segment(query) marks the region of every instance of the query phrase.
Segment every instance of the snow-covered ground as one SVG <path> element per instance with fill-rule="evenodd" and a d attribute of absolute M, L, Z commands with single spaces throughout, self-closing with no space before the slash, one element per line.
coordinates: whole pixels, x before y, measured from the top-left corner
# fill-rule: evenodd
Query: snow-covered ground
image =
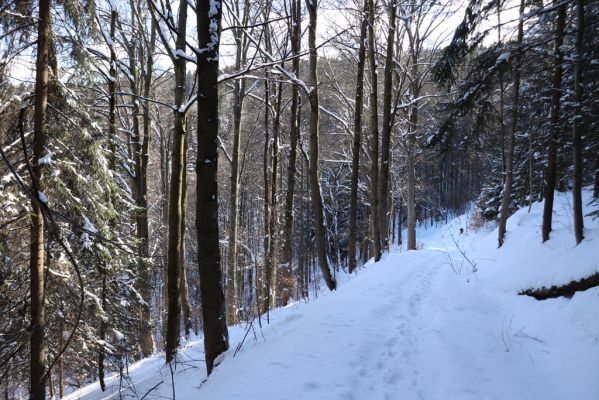
<path fill-rule="evenodd" d="M 418 231 L 419 251 L 394 251 L 377 264 L 369 263 L 353 276 L 342 279 L 337 292 L 323 294 L 309 303 L 296 303 L 271 313 L 271 324 L 231 327 L 231 350 L 206 381 L 201 340 L 191 341 L 182 350 L 173 377 L 160 355 L 131 366 L 127 380 L 112 377 L 104 394 L 96 383 L 71 394 L 68 399 L 116 399 L 121 385 L 123 398 L 173 398 L 172 378 L 177 399 L 269 399 L 273 400 L 328 399 L 453 399 L 510 399 L 597 399 L 599 395 L 599 317 L 599 287 L 578 293 L 571 299 L 562 298 L 540 301 L 516 294 L 520 289 L 566 283 L 599 271 L 599 221 L 586 218 L 585 241 L 576 247 L 572 228 L 571 195 L 557 193 L 552 239 L 542 245 L 540 232 L 542 203 L 534 204 L 530 213 L 524 208 L 509 219 L 507 243 L 497 250 L 497 230 L 475 231 L 469 227 L 468 216 L 459 217 L 445 225 Z M 239 351 L 234 353 L 249 327 L 249 332 Z M 584 201 L 591 199 L 586 191 Z"/>

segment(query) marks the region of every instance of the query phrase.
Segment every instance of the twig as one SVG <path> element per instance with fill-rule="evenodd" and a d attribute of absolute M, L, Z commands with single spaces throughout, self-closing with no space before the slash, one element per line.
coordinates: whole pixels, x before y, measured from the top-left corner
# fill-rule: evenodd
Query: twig
<path fill-rule="evenodd" d="M 241 342 L 237 345 L 233 356 L 234 358 L 243 345 L 248 334 L 253 325 L 253 323 L 255 319 L 255 316 L 250 322 L 249 326 L 246 330 Z"/>

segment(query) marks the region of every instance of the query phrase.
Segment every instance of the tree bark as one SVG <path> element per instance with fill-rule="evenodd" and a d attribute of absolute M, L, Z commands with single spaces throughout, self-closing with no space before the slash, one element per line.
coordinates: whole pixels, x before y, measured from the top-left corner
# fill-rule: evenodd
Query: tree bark
<path fill-rule="evenodd" d="M 41 166 L 37 161 L 43 156 L 46 139 L 46 114 L 48 98 L 48 83 L 49 79 L 48 68 L 50 25 L 50 0 L 39 0 L 39 14 L 36 67 L 33 152 L 32 157 L 32 198 L 30 258 L 30 269 L 31 329 L 30 344 L 31 348 L 30 359 L 30 400 L 45 400 L 45 384 L 44 380 L 45 368 L 45 340 L 44 263 L 45 256 L 44 245 L 44 222 L 43 211 L 39 204 L 39 193 L 42 189 L 41 184 Z"/>
<path fill-rule="evenodd" d="M 357 264 L 356 257 L 357 205 L 359 177 L 361 144 L 364 83 L 364 72 L 366 53 L 366 40 L 368 24 L 368 0 L 364 0 L 363 13 L 360 30 L 356 85 L 354 124 L 354 132 L 352 150 L 352 168 L 350 198 L 348 251 L 349 265 L 349 274 L 355 270 Z"/>
<path fill-rule="evenodd" d="M 503 179 L 505 179 L 506 164 L 505 145 L 505 138 L 504 111 L 504 102 L 505 92 L 503 75 L 501 72 L 498 78 L 499 78 L 499 92 L 500 96 L 499 101 L 499 114 L 500 136 L 501 157 L 502 163 L 502 169 Z M 497 40 L 498 45 L 502 45 L 501 22 L 501 8 L 499 5 L 497 8 Z"/>
<path fill-rule="evenodd" d="M 139 264 L 140 268 L 139 275 L 140 279 L 139 292 L 145 304 L 142 305 L 140 318 L 141 326 L 141 338 L 140 343 L 142 355 L 145 357 L 151 356 L 154 348 L 154 344 L 152 334 L 152 325 L 150 305 L 151 301 L 151 263 L 148 262 L 149 250 L 148 210 L 147 193 L 147 172 L 149 155 L 148 154 L 150 138 L 150 125 L 151 121 L 149 100 L 143 102 L 143 139 L 141 147 L 140 162 L 138 182 L 138 206 L 140 210 L 137 218 L 138 236 L 140 240 L 139 254 L 140 258 Z M 152 22 L 151 27 L 150 39 L 147 50 L 146 69 L 144 79 L 144 98 L 149 99 L 151 92 L 152 82 L 153 76 L 154 60 L 153 56 L 156 38 L 156 26 Z"/>
<path fill-rule="evenodd" d="M 552 220 L 554 195 L 557 177 L 557 150 L 559 138 L 559 126 L 561 99 L 561 85 L 563 70 L 563 53 L 561 49 L 563 42 L 564 30 L 565 28 L 566 4 L 559 6 L 557 10 L 557 18 L 555 28 L 554 67 L 552 82 L 552 89 L 550 119 L 550 134 L 548 148 L 547 166 L 545 176 L 545 195 L 542 230 L 542 236 L 543 242 L 549 240 L 551 229 L 552 231 Z M 559 4 L 559 0 L 556 0 L 556 4 Z"/>
<path fill-rule="evenodd" d="M 185 261 L 186 257 L 185 244 L 185 236 L 187 216 L 187 155 L 189 143 L 187 135 L 184 135 L 184 154 L 182 179 L 181 218 L 180 231 L 181 251 L 179 255 L 179 276 L 180 294 L 181 310 L 183 318 L 183 322 L 185 333 L 185 337 L 189 338 L 192 329 L 191 312 L 189 297 L 189 293 Z"/>
<path fill-rule="evenodd" d="M 389 10 L 389 21 L 388 36 L 384 74 L 383 113 L 382 130 L 380 175 L 379 186 L 379 215 L 381 238 L 381 250 L 389 250 L 389 215 L 388 202 L 390 170 L 390 156 L 392 125 L 392 97 L 394 53 L 394 42 L 396 26 L 396 18 L 397 4 L 395 0 L 392 0 Z"/>
<path fill-rule="evenodd" d="M 576 0 L 576 33 L 575 48 L 576 52 L 574 64 L 574 93 L 576 106 L 573 127 L 573 199 L 574 227 L 576 243 L 578 244 L 584 239 L 584 226 L 582 204 L 582 173 L 583 167 L 581 134 L 583 117 L 582 112 L 583 89 L 582 82 L 582 64 L 584 40 L 584 0 Z"/>
<path fill-rule="evenodd" d="M 272 161 L 270 187 L 271 192 L 270 196 L 271 202 L 270 228 L 269 229 L 270 241 L 269 256 L 271 268 L 269 283 L 269 308 L 275 308 L 277 303 L 278 279 L 279 266 L 277 260 L 277 247 L 278 217 L 277 190 L 278 174 L 280 121 L 282 98 L 282 83 L 278 83 L 275 91 L 276 95 L 274 109 L 275 114 L 273 119 L 272 132 L 273 137 L 272 148 Z M 276 87 L 273 84 L 273 89 Z"/>
<path fill-rule="evenodd" d="M 175 74 L 175 102 L 173 140 L 173 149 L 171 159 L 171 174 L 169 198 L 169 217 L 167 283 L 168 303 L 166 344 L 165 351 L 167 364 L 175 358 L 180 337 L 180 276 L 183 247 L 183 241 L 182 234 L 185 230 L 181 225 L 185 223 L 183 211 L 184 203 L 183 195 L 184 191 L 185 161 L 187 119 L 186 112 L 183 108 L 186 100 L 186 57 L 177 57 L 173 59 Z M 179 9 L 176 49 L 181 52 L 185 52 L 186 48 L 187 3 L 181 3 Z"/>
<path fill-rule="evenodd" d="M 593 197 L 598 200 L 599 196 L 599 156 L 596 156 L 595 165 L 595 175 L 594 182 Z"/>
<path fill-rule="evenodd" d="M 517 55 L 513 65 L 513 79 L 512 110 L 510 132 L 508 139 L 508 147 L 506 157 L 505 177 L 498 231 L 498 247 L 502 246 L 505 239 L 507 219 L 509 215 L 513 176 L 513 166 L 514 144 L 518 121 L 518 116 L 520 81 L 520 65 L 521 57 Z M 521 46 L 523 38 L 523 22 L 522 17 L 525 5 L 524 0 L 521 0 L 519 10 L 519 18 L 517 38 L 517 47 Z"/>
<path fill-rule="evenodd" d="M 117 9 L 111 9 L 110 30 L 110 38 L 112 43 L 110 45 L 110 61 L 108 87 L 109 99 L 109 113 L 108 140 L 110 152 L 109 159 L 109 170 L 116 171 L 116 119 L 116 83 L 117 79 L 116 62 L 116 51 L 114 45 L 115 35 L 118 13 Z M 101 389 L 105 391 L 104 372 L 104 364 L 105 356 L 103 346 L 100 346 L 98 357 L 98 376 Z M 106 307 L 106 291 L 107 281 L 105 266 L 100 266 L 100 273 L 102 277 L 101 302 L 102 308 L 104 311 Z M 106 323 L 103 319 L 100 321 L 99 336 L 101 340 L 105 340 L 106 328 Z M 110 195 L 110 202 L 114 201 L 112 192 Z"/>
<path fill-rule="evenodd" d="M 370 138 L 371 164 L 371 183 L 370 187 L 371 193 L 371 208 L 372 238 L 373 256 L 375 262 L 380 260 L 381 256 L 381 249 L 379 209 L 379 191 L 378 187 L 379 175 L 378 167 L 379 151 L 378 122 L 378 87 L 376 51 L 375 12 L 375 0 L 369 0 L 368 19 L 368 31 L 369 63 L 371 83 L 370 100 L 370 128 L 371 134 Z"/>
<path fill-rule="evenodd" d="M 227 320 L 229 324 L 234 324 L 238 321 L 237 309 L 238 305 L 237 292 L 237 242 L 238 220 L 238 207 L 239 187 L 240 183 L 239 176 L 239 162 L 240 144 L 242 109 L 245 96 L 245 79 L 238 79 L 234 81 L 233 98 L 233 142 L 231 156 L 230 193 L 229 235 L 227 269 L 227 296 Z M 245 63 L 244 43 L 242 38 L 243 32 L 241 28 L 234 30 L 236 49 L 236 55 L 235 66 L 236 70 L 240 70 Z M 244 13 L 242 19 L 242 25 L 247 24 L 249 4 L 249 0 L 244 0 Z M 235 2 L 236 12 L 239 14 L 238 2 Z"/>
<path fill-rule="evenodd" d="M 269 256 L 272 243 L 272 236 L 270 231 L 271 225 L 270 220 L 272 217 L 272 203 L 270 185 L 269 169 L 270 157 L 270 128 L 268 107 L 270 94 L 268 80 L 268 71 L 265 72 L 264 93 L 264 134 L 263 161 L 264 203 L 264 212 L 263 217 L 264 227 L 263 256 L 264 264 L 260 275 L 257 271 L 257 282 L 259 289 L 259 296 L 258 300 L 260 313 L 265 313 L 269 310 L 270 276 L 272 270 L 271 259 Z"/>
<path fill-rule="evenodd" d="M 309 73 L 310 87 L 308 95 L 310 106 L 310 142 L 309 151 L 310 155 L 309 166 L 309 175 L 311 194 L 311 200 L 313 212 L 317 251 L 320 266 L 324 280 L 330 290 L 336 289 L 336 281 L 332 276 L 329 267 L 326 251 L 326 244 L 322 198 L 319 177 L 319 106 L 318 83 L 318 71 L 316 41 L 317 19 L 317 5 L 315 1 L 311 0 L 306 0 L 306 3 L 309 15 L 309 34 L 308 38 L 309 46 Z"/>
<path fill-rule="evenodd" d="M 228 336 L 220 259 L 218 213 L 218 191 L 217 178 L 218 156 L 217 142 L 218 134 L 218 106 L 219 42 L 222 11 L 222 3 L 218 0 L 197 2 L 197 14 L 198 46 L 202 50 L 198 55 L 197 71 L 198 75 L 198 112 L 197 175 L 197 189 L 196 222 L 198 246 L 198 260 L 203 319 L 205 359 L 208 375 L 213 371 L 215 358 L 229 348 Z"/>
<path fill-rule="evenodd" d="M 415 132 L 418 122 L 418 104 L 415 99 L 419 96 L 420 89 L 420 85 L 417 80 L 418 74 L 418 52 L 416 48 L 419 43 L 414 43 L 415 39 L 411 39 L 410 48 L 411 46 L 411 73 L 412 77 L 411 88 L 411 92 L 413 104 L 410 109 L 407 137 L 407 205 L 407 250 L 416 250 L 417 246 L 416 241 L 416 197 L 415 182 L 416 178 L 415 173 L 415 153 L 416 141 Z"/>
<path fill-rule="evenodd" d="M 300 106 L 299 85 L 292 85 L 292 94 L 290 116 L 290 140 L 287 173 L 287 188 L 285 200 L 284 219 L 284 227 L 281 257 L 281 262 L 288 265 L 289 270 L 291 270 L 293 259 L 293 253 L 294 197 L 296 174 L 297 145 L 300 132 Z M 299 56 L 301 44 L 301 0 L 292 0 L 292 18 L 290 30 L 291 42 L 291 51 L 293 58 L 290 72 L 299 77 L 300 60 Z"/>

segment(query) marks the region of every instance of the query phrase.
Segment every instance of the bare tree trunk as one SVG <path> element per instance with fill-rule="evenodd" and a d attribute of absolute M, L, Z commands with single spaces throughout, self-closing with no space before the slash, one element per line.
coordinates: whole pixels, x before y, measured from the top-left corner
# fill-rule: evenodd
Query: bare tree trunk
<path fill-rule="evenodd" d="M 163 241 L 162 248 L 162 256 L 163 258 L 161 267 L 162 291 L 160 301 L 160 314 L 162 333 L 163 337 L 166 337 L 166 315 L 168 296 L 167 286 L 168 264 L 168 224 L 169 204 L 168 200 L 169 196 L 170 167 L 170 154 L 172 150 L 170 145 L 171 137 L 164 132 L 162 128 L 159 128 L 161 132 L 160 138 L 161 142 L 160 149 L 161 179 L 161 223 L 162 227 L 166 227 L 162 236 Z"/>
<path fill-rule="evenodd" d="M 181 217 L 180 231 L 181 251 L 179 255 L 179 276 L 181 311 L 182 311 L 183 321 L 185 332 L 185 337 L 189 338 L 192 329 L 191 312 L 189 298 L 189 292 L 188 285 L 185 262 L 186 257 L 185 246 L 185 236 L 187 216 L 187 154 L 189 145 L 189 141 L 187 135 L 184 135 L 184 154 L 182 180 Z"/>
<path fill-rule="evenodd" d="M 599 198 L 599 156 L 596 156 L 595 165 L 595 174 L 594 185 L 593 196 L 595 199 Z"/>
<path fill-rule="evenodd" d="M 268 79 L 268 71 L 265 72 L 264 93 L 264 132 L 265 134 L 263 152 L 263 160 L 264 202 L 264 216 L 263 214 L 264 226 L 263 257 L 264 266 L 260 278 L 260 286 L 259 307 L 260 313 L 264 313 L 269 310 L 270 288 L 270 278 L 273 267 L 271 263 L 272 259 L 269 256 L 272 244 L 272 235 L 270 231 L 271 226 L 270 219 L 273 218 L 272 213 L 272 203 L 270 185 L 269 164 L 270 166 L 270 139 L 269 106 L 269 101 L 270 95 Z"/>
<path fill-rule="evenodd" d="M 269 254 L 270 264 L 272 268 L 269 281 L 269 307 L 272 308 L 276 307 L 277 301 L 277 285 L 279 266 L 278 267 L 276 248 L 278 225 L 278 208 L 276 191 L 277 191 L 278 166 L 279 154 L 279 145 L 280 119 L 282 99 L 282 83 L 279 83 L 277 89 L 275 90 L 276 96 L 274 108 L 275 113 L 273 121 L 272 132 L 273 136 L 272 149 L 272 161 L 270 187 L 271 192 L 270 196 L 271 202 L 270 228 L 269 229 L 270 241 Z"/>
<path fill-rule="evenodd" d="M 552 82 L 552 89 L 550 119 L 550 136 L 549 140 L 547 165 L 545 177 L 545 195 L 542 230 L 542 236 L 543 242 L 549 240 L 549 236 L 552 229 L 552 221 L 554 194 L 557 177 L 557 150 L 559 138 L 559 123 L 560 113 L 561 83 L 563 71 L 563 53 L 561 48 L 563 41 L 566 13 L 566 5 L 563 4 L 558 7 L 556 24 L 555 28 L 554 67 Z M 559 0 L 556 0 L 556 5 L 560 3 Z"/>
<path fill-rule="evenodd" d="M 311 0 L 306 0 L 306 3 L 309 15 L 309 71 L 310 89 L 308 95 L 310 106 L 310 147 L 309 174 L 312 204 L 316 237 L 317 255 L 324 280 L 330 290 L 336 289 L 336 282 L 332 276 L 329 267 L 326 251 L 326 244 L 324 222 L 322 199 L 319 176 L 319 105 L 317 60 L 316 38 L 317 20 L 317 3 Z"/>
<path fill-rule="evenodd" d="M 416 214 L 415 191 L 415 157 L 414 153 L 415 149 L 415 139 L 412 126 L 413 123 L 417 123 L 417 109 L 415 106 L 411 112 L 410 123 L 407 141 L 407 199 L 407 250 L 416 250 Z"/>
<path fill-rule="evenodd" d="M 573 126 L 573 200 L 574 226 L 576 243 L 578 244 L 584 239 L 584 226 L 582 204 L 582 171 L 583 169 L 581 133 L 582 129 L 582 108 L 581 104 L 583 99 L 582 72 L 583 65 L 582 64 L 584 40 L 584 0 L 576 0 L 576 40 L 575 44 L 576 48 L 576 53 L 574 65 L 574 92 L 576 105 L 576 109 Z"/>
<path fill-rule="evenodd" d="M 499 79 L 499 92 L 500 96 L 499 111 L 500 137 L 501 154 L 502 164 L 502 169 L 503 179 L 505 179 L 506 164 L 505 145 L 505 138 L 504 109 L 504 98 L 505 94 L 503 74 L 500 72 Z M 497 35 L 498 43 L 500 46 L 502 42 L 501 25 L 501 8 L 499 5 L 497 8 Z"/>
<path fill-rule="evenodd" d="M 109 135 L 108 139 L 110 151 L 109 168 L 112 172 L 116 170 L 116 148 L 115 144 L 116 140 L 116 82 L 117 78 L 116 63 L 116 51 L 114 47 L 114 42 L 116 26 L 118 16 L 118 12 L 115 8 L 111 10 L 110 31 L 110 37 L 111 41 L 110 50 L 110 63 L 108 87 L 109 97 Z M 99 381 L 102 391 L 105 391 L 104 372 L 104 361 L 105 359 L 104 348 L 100 346 L 98 357 L 98 369 Z M 106 275 L 105 266 L 100 266 L 100 272 L 102 279 L 101 303 L 104 311 L 106 307 Z M 100 322 L 99 335 L 101 340 L 105 340 L 106 328 L 106 322 L 102 319 Z"/>
<path fill-rule="evenodd" d="M 203 320 L 205 359 L 208 375 L 213 371 L 215 358 L 229 348 L 224 297 L 221 275 L 218 216 L 218 193 L 217 178 L 218 156 L 217 142 L 218 132 L 218 105 L 219 43 L 222 9 L 222 1 L 215 0 L 208 2 L 197 2 L 197 14 L 198 46 L 203 51 L 198 54 L 197 70 L 198 76 L 198 121 L 197 176 L 197 199 L 196 220 L 198 247 L 198 259 Z"/>
<path fill-rule="evenodd" d="M 44 247 L 44 223 L 43 212 L 39 204 L 39 193 L 42 189 L 41 184 L 41 167 L 37 161 L 43 156 L 46 139 L 46 114 L 48 98 L 48 85 L 49 77 L 48 70 L 50 23 L 50 0 L 39 0 L 39 14 L 36 67 L 34 130 L 32 162 L 32 198 L 30 258 L 30 294 L 31 304 L 30 313 L 31 317 L 30 356 L 30 400 L 45 400 L 45 384 L 44 380 L 45 368 L 45 355 L 44 342 L 45 338 L 44 269 L 45 252 Z"/>
<path fill-rule="evenodd" d="M 234 98 L 233 103 L 233 146 L 231 154 L 230 190 L 229 217 L 229 241 L 228 245 L 226 299 L 227 303 L 227 320 L 229 324 L 235 324 L 237 321 L 237 303 L 238 305 L 236 282 L 237 284 L 237 270 L 236 266 L 237 258 L 238 201 L 239 189 L 239 160 L 242 102 L 244 86 L 240 80 L 236 80 L 234 84 L 233 94 Z M 239 59 L 239 49 L 240 45 L 238 45 L 238 54 L 237 58 Z M 237 68 L 238 70 L 240 65 L 238 61 Z M 240 37 L 235 40 L 241 41 Z"/>
<path fill-rule="evenodd" d="M 297 146 L 300 130 L 300 106 L 299 85 L 292 85 L 292 93 L 290 119 L 290 138 L 289 153 L 287 175 L 287 188 L 285 201 L 284 218 L 284 227 L 281 257 L 281 262 L 287 264 L 290 271 L 293 263 L 293 235 L 294 215 L 293 211 L 294 203 L 294 196 L 296 172 Z M 301 42 L 301 0 L 292 0 L 292 15 L 290 27 L 291 45 L 291 50 L 293 58 L 291 72 L 297 76 L 299 76 L 300 61 L 299 57 Z"/>
<path fill-rule="evenodd" d="M 389 9 L 389 21 L 388 36 L 384 74 L 383 112 L 380 174 L 379 187 L 379 220 L 381 236 L 381 250 L 389 250 L 389 218 L 388 199 L 389 191 L 391 135 L 392 131 L 392 97 L 394 53 L 394 42 L 396 26 L 396 18 L 397 4 L 395 0 L 392 0 Z"/>
<path fill-rule="evenodd" d="M 365 207 L 364 214 L 364 218 L 362 226 L 362 239 L 360 247 L 360 253 L 361 259 L 363 264 L 367 262 L 369 258 L 369 247 L 370 249 L 369 242 L 370 238 L 369 238 L 368 234 L 370 230 L 370 221 L 369 221 L 371 214 L 368 209 L 368 207 Z"/>
<path fill-rule="evenodd" d="M 513 80 L 512 109 L 510 133 L 508 137 L 508 146 L 506 158 L 506 164 L 504 185 L 500 217 L 498 231 L 498 247 L 502 246 L 505 239 L 507 219 L 509 215 L 510 202 L 511 196 L 513 176 L 513 166 L 514 144 L 518 121 L 518 114 L 520 82 L 520 56 L 517 56 L 513 68 Z M 522 17 L 525 5 L 524 0 L 521 0 L 519 10 L 520 19 L 518 25 L 517 46 L 521 46 L 523 38 L 523 22 Z"/>
<path fill-rule="evenodd" d="M 416 141 L 415 132 L 418 122 L 418 105 L 415 99 L 410 111 L 407 138 L 407 223 L 407 250 L 416 250 L 416 211 L 415 168 L 415 161 Z M 418 71 L 418 57 L 416 47 L 417 43 L 411 42 L 411 55 L 412 59 L 411 72 L 413 78 L 411 93 L 414 98 L 419 97 L 420 85 L 417 81 Z"/>
<path fill-rule="evenodd" d="M 61 357 L 58 362 L 58 385 L 59 399 L 62 399 L 64 396 L 64 357 Z M 64 332 L 64 319 L 61 319 L 60 324 L 60 332 L 59 339 L 58 348 L 62 349 L 64 346 L 64 335 L 61 333 Z"/>
<path fill-rule="evenodd" d="M 99 381 L 102 392 L 106 389 L 104 380 L 105 376 L 104 362 L 105 358 L 104 345 L 101 343 L 100 347 L 98 359 L 98 369 Z M 106 294 L 107 286 L 107 279 L 106 275 L 105 266 L 102 266 L 101 269 L 102 280 L 101 295 L 101 306 L 103 311 L 106 312 L 107 304 Z M 99 337 L 104 341 L 106 337 L 106 322 L 102 319 L 99 330 Z"/>
<path fill-rule="evenodd" d="M 233 145 L 231 155 L 230 191 L 229 216 L 229 239 L 228 248 L 226 297 L 227 301 L 227 320 L 229 324 L 234 324 L 238 321 L 237 308 L 239 302 L 237 298 L 237 242 L 238 220 L 238 207 L 239 187 L 240 183 L 239 176 L 239 162 L 240 142 L 242 110 L 245 93 L 245 79 L 238 79 L 234 81 L 233 98 Z M 236 55 L 235 66 L 236 70 L 240 70 L 245 63 L 245 57 L 244 44 L 242 38 L 243 32 L 240 28 L 234 30 L 236 49 Z M 249 14 L 249 0 L 244 0 L 244 10 L 242 18 L 242 25 L 246 25 Z M 239 14 L 239 3 L 235 1 L 236 13 Z"/>
<path fill-rule="evenodd" d="M 146 125 L 150 123 L 144 121 L 144 137 L 142 138 L 140 131 L 140 106 L 138 100 L 143 87 L 145 98 L 148 99 L 151 82 L 144 82 L 141 86 L 138 73 L 138 64 L 142 63 L 139 33 L 136 33 L 129 37 L 121 32 L 129 62 L 127 78 L 131 95 L 130 116 L 132 124 L 127 141 L 134 172 L 132 178 L 133 197 L 137 208 L 134 215 L 136 227 L 135 235 L 138 240 L 137 257 L 137 273 L 139 277 L 134 287 L 145 302 L 136 302 L 134 311 L 140 318 L 140 334 L 141 352 L 144 357 L 152 354 L 153 346 L 151 331 L 149 309 L 148 304 L 150 300 L 150 282 L 145 279 L 149 274 L 146 270 L 150 267 L 146 259 L 149 253 L 148 238 L 147 201 L 146 197 L 147 191 L 147 148 L 143 143 L 146 139 Z M 129 4 L 131 13 L 130 18 L 133 30 L 141 32 L 143 28 L 136 17 L 139 12 L 139 4 L 134 1 L 130 0 Z M 117 19 L 118 26 L 122 30 L 122 25 Z M 144 146 L 146 151 L 146 158 L 143 157 Z M 143 76 L 144 81 L 148 80 L 147 76 Z M 151 54 L 146 62 L 151 61 Z M 144 92 L 147 88 L 148 94 Z M 114 42 L 114 37 L 110 39 Z M 111 48 L 115 45 L 111 44 Z"/>
<path fill-rule="evenodd" d="M 398 234 L 397 241 L 397 242 L 400 247 L 403 243 L 402 234 L 403 215 L 402 210 L 402 199 L 401 194 L 399 198 L 398 211 L 398 221 L 397 236 Z"/>
<path fill-rule="evenodd" d="M 138 235 L 141 242 L 139 250 L 140 260 L 140 283 L 139 288 L 140 294 L 145 304 L 142 305 L 140 318 L 141 322 L 141 338 L 140 342 L 142 355 L 146 357 L 150 356 L 153 352 L 154 344 L 152 334 L 152 326 L 150 305 L 151 301 L 151 283 L 152 275 L 150 269 L 151 265 L 148 261 L 149 253 L 148 205 L 147 198 L 147 183 L 148 153 L 150 138 L 150 125 L 151 121 L 149 100 L 145 100 L 143 106 L 143 133 L 144 133 L 140 157 L 138 199 L 139 214 L 137 219 L 138 231 Z M 150 39 L 147 50 L 146 69 L 144 79 L 144 98 L 149 99 L 151 92 L 151 88 L 153 76 L 154 58 L 153 56 L 156 38 L 156 26 L 152 22 L 151 27 Z"/>
<path fill-rule="evenodd" d="M 364 0 L 363 13 L 360 30 L 356 85 L 355 104 L 354 127 L 354 132 L 352 152 L 352 169 L 350 198 L 348 252 L 349 264 L 349 273 L 352 273 L 356 267 L 356 242 L 357 220 L 357 207 L 359 176 L 361 144 L 364 83 L 364 72 L 366 53 L 366 39 L 368 24 L 368 0 Z"/>
<path fill-rule="evenodd" d="M 373 256 L 375 261 L 379 261 L 381 257 L 380 222 L 379 215 L 379 200 L 378 183 L 379 179 L 378 162 L 379 155 L 378 124 L 378 83 L 377 72 L 376 49 L 375 14 L 375 0 L 369 0 L 368 19 L 368 29 L 369 53 L 368 51 L 371 84 L 370 101 L 370 128 L 371 134 L 370 138 L 371 164 L 371 211 Z"/>
<path fill-rule="evenodd" d="M 165 350 L 167 363 L 172 361 L 176 355 L 180 337 L 180 274 L 181 268 L 179 264 L 182 258 L 183 246 L 183 240 L 182 233 L 185 229 L 181 225 L 185 223 L 184 218 L 184 190 L 185 162 L 187 118 L 184 108 L 186 97 L 186 57 L 178 57 L 173 59 L 175 74 L 175 108 L 173 138 L 173 148 L 171 162 L 171 180 L 169 196 L 169 224 L 167 285 L 168 301 L 166 345 Z M 178 25 L 176 47 L 177 51 L 185 53 L 186 47 L 187 3 L 181 3 L 179 7 Z"/>
<path fill-rule="evenodd" d="M 161 216 L 160 221 L 163 231 L 161 235 L 162 242 L 161 251 L 162 258 L 161 267 L 161 285 L 162 292 L 159 298 L 159 312 L 161 324 L 161 334 L 166 338 L 166 313 L 168 297 L 167 287 L 168 263 L 168 231 L 167 227 L 169 222 L 168 218 L 169 210 L 169 197 L 170 165 L 169 161 L 172 150 L 171 145 L 171 135 L 167 134 L 160 124 L 158 125 L 160 145 L 160 196 L 161 200 L 160 209 Z"/>

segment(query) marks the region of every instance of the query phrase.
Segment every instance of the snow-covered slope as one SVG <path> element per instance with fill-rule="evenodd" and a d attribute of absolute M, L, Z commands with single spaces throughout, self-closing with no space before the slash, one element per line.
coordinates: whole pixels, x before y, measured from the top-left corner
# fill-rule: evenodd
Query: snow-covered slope
<path fill-rule="evenodd" d="M 596 399 L 599 394 L 597 371 L 599 364 L 599 287 L 578 293 L 571 299 L 562 298 L 543 301 L 516 295 L 520 289 L 541 285 L 565 283 L 599 270 L 599 223 L 586 218 L 585 242 L 574 246 L 569 195 L 557 193 L 553 239 L 542 245 L 540 233 L 542 203 L 534 204 L 530 213 L 524 208 L 509 219 L 507 241 L 502 249 L 496 249 L 496 230 L 477 232 L 468 227 L 467 216 L 462 216 L 441 227 L 418 232 L 421 251 L 394 251 L 377 264 L 369 263 L 356 274 L 343 280 L 337 292 L 327 293 L 308 303 L 297 303 L 271 313 L 271 323 L 231 328 L 231 349 L 209 379 L 205 380 L 201 340 L 192 341 L 182 349 L 174 376 L 176 399 L 270 399 L 274 400 L 325 399 L 498 399 Z M 122 397 L 147 398 L 173 398 L 171 375 L 161 356 L 142 361 L 131 367 L 127 379 L 111 378 L 107 392 L 102 393 L 96 383 L 69 395 L 69 399 L 119 399 L 119 383 L 123 388 Z M 249 332 L 236 356 L 235 349 L 242 341 L 248 328 Z"/>

